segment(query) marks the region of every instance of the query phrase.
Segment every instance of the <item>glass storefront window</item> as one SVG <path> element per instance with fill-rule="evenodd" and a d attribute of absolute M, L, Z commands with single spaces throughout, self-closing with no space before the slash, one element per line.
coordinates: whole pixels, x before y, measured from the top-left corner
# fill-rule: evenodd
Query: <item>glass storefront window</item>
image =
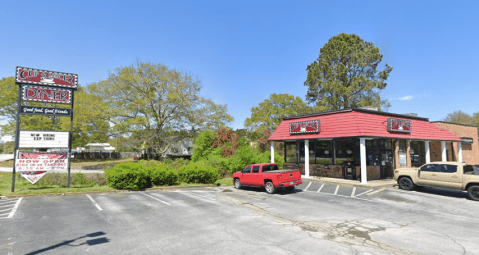
<path fill-rule="evenodd" d="M 413 167 L 417 167 L 422 165 L 425 164 L 425 146 L 423 141 L 411 141 L 410 144 L 410 150 L 411 164 Z"/>
<path fill-rule="evenodd" d="M 296 141 L 292 141 L 294 142 L 285 142 L 285 162 L 292 163 L 298 162 L 297 161 L 297 146 Z"/>
<path fill-rule="evenodd" d="M 336 152 L 335 165 L 339 165 L 346 161 L 353 161 L 355 152 L 355 140 L 351 139 L 347 139 L 349 140 L 336 140 L 335 142 L 336 148 Z"/>
<path fill-rule="evenodd" d="M 333 141 L 316 140 L 315 145 L 315 150 L 316 164 L 324 164 L 322 165 L 332 164 L 333 149 L 332 142 Z"/>
<path fill-rule="evenodd" d="M 305 163 L 305 143 L 304 141 L 300 141 L 299 144 L 299 163 Z"/>

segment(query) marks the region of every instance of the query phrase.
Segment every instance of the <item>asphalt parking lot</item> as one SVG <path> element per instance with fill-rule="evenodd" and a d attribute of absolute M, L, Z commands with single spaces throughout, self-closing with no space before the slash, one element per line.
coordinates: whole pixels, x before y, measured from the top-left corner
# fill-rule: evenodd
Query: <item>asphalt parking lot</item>
<path fill-rule="evenodd" d="M 479 254 L 479 219 L 477 215 L 479 203 L 467 199 L 464 193 L 429 189 L 407 192 L 393 188 L 378 189 L 356 188 L 326 183 L 304 182 L 292 193 L 280 192 L 270 195 L 257 188 L 248 188 L 237 190 L 232 187 L 184 189 L 165 191 L 149 191 L 63 196 L 29 197 L 0 200 L 0 254 L 213 254 L 422 254 Z"/>

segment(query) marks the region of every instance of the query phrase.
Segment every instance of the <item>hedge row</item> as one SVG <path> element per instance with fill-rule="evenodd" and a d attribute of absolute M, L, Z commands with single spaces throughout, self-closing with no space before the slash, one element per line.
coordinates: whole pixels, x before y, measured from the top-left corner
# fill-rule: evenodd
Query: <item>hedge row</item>
<path fill-rule="evenodd" d="M 195 164 L 191 164 L 181 167 L 178 172 L 165 165 L 147 164 L 147 161 L 143 161 L 139 163 L 130 162 L 119 164 L 107 171 L 108 186 L 118 189 L 138 190 L 154 186 L 168 186 L 178 184 L 180 181 L 188 183 L 200 183 L 209 184 L 213 183 L 219 179 L 219 174 L 215 168 Z"/>

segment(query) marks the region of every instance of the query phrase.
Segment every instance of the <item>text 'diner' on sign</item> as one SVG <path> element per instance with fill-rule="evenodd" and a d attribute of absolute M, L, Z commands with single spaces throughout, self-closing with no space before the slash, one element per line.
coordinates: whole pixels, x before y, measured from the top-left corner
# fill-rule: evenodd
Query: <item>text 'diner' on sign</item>
<path fill-rule="evenodd" d="M 16 83 L 25 83 L 32 84 L 45 85 L 57 87 L 66 87 L 74 89 L 77 89 L 78 79 L 77 73 L 75 74 L 60 72 L 30 68 L 20 67 L 16 67 Z"/>
<path fill-rule="evenodd" d="M 42 131 L 20 131 L 19 142 L 19 148 L 69 148 L 69 132 Z"/>
<path fill-rule="evenodd" d="M 31 101 L 45 102 L 58 103 L 71 104 L 72 91 L 69 89 L 59 88 L 47 87 L 28 85 L 22 85 L 22 100 Z"/>

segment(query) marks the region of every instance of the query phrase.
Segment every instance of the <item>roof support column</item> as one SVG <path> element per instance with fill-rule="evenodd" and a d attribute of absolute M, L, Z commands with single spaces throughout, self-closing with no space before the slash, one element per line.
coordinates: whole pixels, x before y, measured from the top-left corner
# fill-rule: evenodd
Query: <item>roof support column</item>
<path fill-rule="evenodd" d="M 367 184 L 367 176 L 366 157 L 366 142 L 365 138 L 360 138 L 360 155 L 361 173 L 361 184 Z"/>
<path fill-rule="evenodd" d="M 271 141 L 270 149 L 271 151 L 271 163 L 274 163 L 274 141 Z"/>
<path fill-rule="evenodd" d="M 462 150 L 462 142 L 458 141 L 460 142 L 457 142 L 458 152 L 458 162 L 463 162 L 463 160 L 462 155 L 463 157 Z"/>
<path fill-rule="evenodd" d="M 446 143 L 445 141 L 441 141 L 441 149 L 442 161 L 445 162 L 447 161 L 446 147 Z"/>
<path fill-rule="evenodd" d="M 305 177 L 307 178 L 311 177 L 309 175 L 309 140 L 305 140 L 305 145 L 304 149 L 305 153 L 305 164 L 304 162 L 305 168 Z"/>
<path fill-rule="evenodd" d="M 425 141 L 425 159 L 426 163 L 430 163 L 430 141 Z"/>

